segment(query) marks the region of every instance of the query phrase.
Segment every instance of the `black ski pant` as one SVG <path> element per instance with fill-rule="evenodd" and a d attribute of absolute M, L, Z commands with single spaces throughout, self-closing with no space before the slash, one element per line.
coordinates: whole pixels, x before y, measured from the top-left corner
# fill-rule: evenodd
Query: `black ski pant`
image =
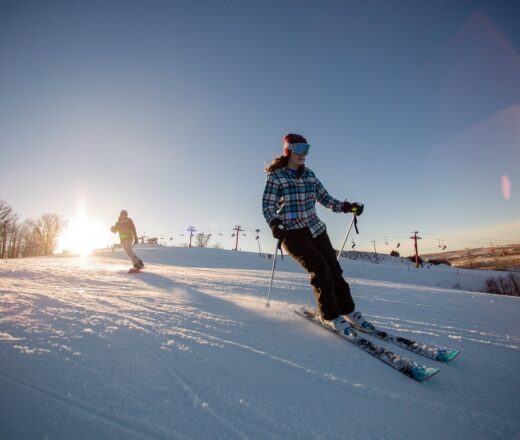
<path fill-rule="evenodd" d="M 323 319 L 331 320 L 354 311 L 355 307 L 348 284 L 342 276 L 342 270 L 337 259 L 336 252 L 333 247 L 326 231 L 314 238 L 308 228 L 288 231 L 283 244 L 284 248 L 310 275 L 310 282 L 312 286 L 319 311 Z"/>

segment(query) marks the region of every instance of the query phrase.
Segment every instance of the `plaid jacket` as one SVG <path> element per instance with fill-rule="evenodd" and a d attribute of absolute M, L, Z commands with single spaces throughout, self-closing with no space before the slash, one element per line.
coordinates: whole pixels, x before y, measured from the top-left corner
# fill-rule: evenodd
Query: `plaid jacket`
<path fill-rule="evenodd" d="M 318 218 L 315 207 L 316 201 L 325 207 L 331 209 L 335 212 L 341 212 L 342 202 L 332 197 L 327 191 L 311 169 L 306 168 L 300 178 L 294 176 L 287 168 L 283 167 L 268 174 L 262 200 L 263 215 L 269 224 L 276 218 L 280 219 L 288 230 L 302 229 L 308 227 L 313 237 L 317 237 L 326 230 L 325 224 Z"/>

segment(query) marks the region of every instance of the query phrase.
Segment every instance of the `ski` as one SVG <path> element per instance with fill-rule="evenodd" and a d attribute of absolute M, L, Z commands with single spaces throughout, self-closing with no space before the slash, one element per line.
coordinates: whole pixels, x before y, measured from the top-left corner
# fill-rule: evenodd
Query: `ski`
<path fill-rule="evenodd" d="M 442 362 L 447 362 L 455 358 L 459 354 L 460 350 L 434 346 L 422 343 L 406 338 L 394 335 L 390 333 L 377 328 L 373 331 L 356 326 L 352 326 L 357 330 L 364 332 L 365 334 L 373 336 L 390 343 L 431 359 Z"/>
<path fill-rule="evenodd" d="M 312 309 L 305 306 L 301 306 L 295 310 L 296 314 L 347 340 L 361 349 L 375 357 L 396 370 L 407 376 L 420 382 L 425 381 L 435 374 L 439 372 L 439 368 L 428 367 L 417 363 L 408 358 L 396 354 L 358 335 L 350 336 L 335 331 L 324 325 L 316 312 Z"/>

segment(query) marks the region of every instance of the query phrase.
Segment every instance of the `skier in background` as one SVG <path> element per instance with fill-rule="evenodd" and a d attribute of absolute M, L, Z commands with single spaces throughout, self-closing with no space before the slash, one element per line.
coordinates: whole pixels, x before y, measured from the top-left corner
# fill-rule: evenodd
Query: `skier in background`
<path fill-rule="evenodd" d="M 282 242 L 284 248 L 309 274 L 320 316 L 323 322 L 332 329 L 351 336 L 356 333 L 351 325 L 374 331 L 374 326 L 364 318 L 360 312 L 355 311 L 355 306 L 348 284 L 342 276 L 342 270 L 326 230 L 326 225 L 318 218 L 315 207 L 316 201 L 335 212 L 352 213 L 360 216 L 363 211 L 363 204 L 358 203 L 342 202 L 332 197 L 312 171 L 304 165 L 310 146 L 305 138 L 299 134 L 289 133 L 283 138 L 283 154 L 274 158 L 271 164 L 266 167 L 267 177 L 262 200 L 263 214 L 272 231 L 273 237 Z"/>
<path fill-rule="evenodd" d="M 120 240 L 122 246 L 129 257 L 132 261 L 134 267 L 131 271 L 135 270 L 136 271 L 143 268 L 144 264 L 140 258 L 133 252 L 133 245 L 138 244 L 138 239 L 135 226 L 133 220 L 128 217 L 128 213 L 126 210 L 122 210 L 118 219 L 115 225 L 110 228 L 113 233 L 119 232 Z"/>

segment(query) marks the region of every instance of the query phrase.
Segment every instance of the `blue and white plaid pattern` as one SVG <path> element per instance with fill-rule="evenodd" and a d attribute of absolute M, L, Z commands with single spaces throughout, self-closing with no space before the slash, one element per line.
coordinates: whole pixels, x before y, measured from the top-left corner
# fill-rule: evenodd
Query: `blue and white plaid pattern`
<path fill-rule="evenodd" d="M 268 174 L 262 200 L 263 214 L 268 224 L 276 218 L 280 219 L 289 231 L 308 227 L 313 237 L 317 237 L 326 230 L 326 225 L 318 218 L 315 206 L 317 202 L 335 212 L 341 212 L 342 202 L 332 197 L 312 171 L 306 167 L 300 178 L 294 176 L 285 166 Z"/>

